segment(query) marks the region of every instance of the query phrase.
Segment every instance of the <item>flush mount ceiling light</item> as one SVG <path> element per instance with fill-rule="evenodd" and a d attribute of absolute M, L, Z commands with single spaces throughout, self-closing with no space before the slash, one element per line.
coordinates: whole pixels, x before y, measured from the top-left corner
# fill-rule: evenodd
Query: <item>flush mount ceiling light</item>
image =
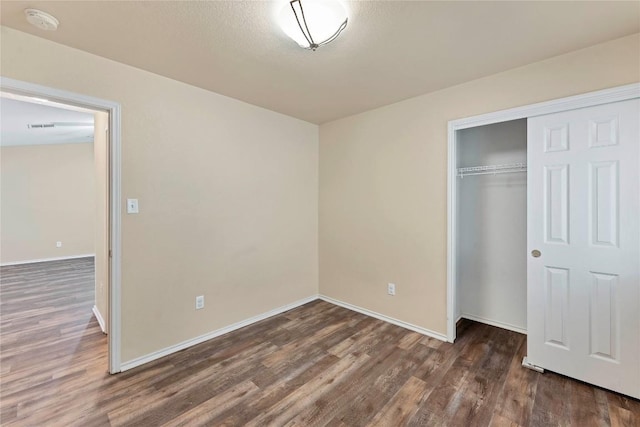
<path fill-rule="evenodd" d="M 347 25 L 347 14 L 342 4 L 336 0 L 304 0 L 304 6 L 302 0 L 291 0 L 281 11 L 279 17 L 280 25 L 285 33 L 302 47 L 308 49 L 313 50 L 334 40 Z"/>
<path fill-rule="evenodd" d="M 59 22 L 55 17 L 45 12 L 35 9 L 25 9 L 24 11 L 27 21 L 31 24 L 38 28 L 45 30 L 54 31 L 58 28 Z"/>

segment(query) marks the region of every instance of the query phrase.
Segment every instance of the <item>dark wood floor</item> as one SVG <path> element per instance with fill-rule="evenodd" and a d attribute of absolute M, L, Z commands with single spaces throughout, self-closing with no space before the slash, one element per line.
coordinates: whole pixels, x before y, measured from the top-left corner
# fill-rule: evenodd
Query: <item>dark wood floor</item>
<path fill-rule="evenodd" d="M 640 426 L 640 402 L 550 373 L 542 375 L 520 367 L 525 350 L 525 336 L 466 320 L 461 326 L 458 341 L 453 346 L 321 301 L 314 302 L 135 369 L 113 376 L 106 374 L 106 339 L 92 315 L 93 264 L 91 259 L 2 267 L 0 291 L 1 342 L 0 353 L 0 423 L 4 426 L 87 426 L 118 425 L 153 426 L 215 425 L 238 426 L 330 425 L 335 426 L 394 425 L 431 426 L 554 426 Z"/>

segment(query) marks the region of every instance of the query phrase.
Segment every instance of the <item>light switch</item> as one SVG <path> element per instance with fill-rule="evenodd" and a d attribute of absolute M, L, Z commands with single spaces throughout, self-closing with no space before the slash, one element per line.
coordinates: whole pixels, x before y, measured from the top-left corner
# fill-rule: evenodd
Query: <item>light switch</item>
<path fill-rule="evenodd" d="M 139 213 L 138 203 L 138 199 L 127 199 L 127 213 L 130 214 L 135 214 Z"/>

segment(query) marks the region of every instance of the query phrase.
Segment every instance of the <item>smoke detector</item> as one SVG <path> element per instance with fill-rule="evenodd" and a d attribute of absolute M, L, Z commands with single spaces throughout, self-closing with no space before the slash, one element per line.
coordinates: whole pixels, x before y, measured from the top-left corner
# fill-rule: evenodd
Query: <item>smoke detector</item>
<path fill-rule="evenodd" d="M 26 9 L 24 12 L 26 16 L 26 20 L 31 24 L 38 28 L 45 30 L 54 31 L 58 28 L 59 22 L 55 17 L 45 12 L 35 9 Z"/>

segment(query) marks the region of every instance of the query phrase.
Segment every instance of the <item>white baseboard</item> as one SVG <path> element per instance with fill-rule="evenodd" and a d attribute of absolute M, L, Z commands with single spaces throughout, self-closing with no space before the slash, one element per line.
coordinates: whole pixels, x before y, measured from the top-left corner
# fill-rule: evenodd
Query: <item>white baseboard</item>
<path fill-rule="evenodd" d="M 526 335 L 527 335 L 527 330 L 524 328 L 501 322 L 485 318 L 478 316 L 467 314 L 462 314 L 461 317 L 470 320 L 478 322 L 508 330 Z"/>
<path fill-rule="evenodd" d="M 99 324 L 101 329 L 104 334 L 107 334 L 106 327 L 106 323 L 103 318 L 97 307 L 97 306 L 94 305 L 92 310 Z"/>
<path fill-rule="evenodd" d="M 324 295 L 320 295 L 319 298 L 330 303 L 340 306 L 344 308 L 358 312 L 366 315 L 413 331 L 445 342 L 447 341 L 446 335 L 399 320 L 373 311 L 340 301 Z"/>
<path fill-rule="evenodd" d="M 74 255 L 61 257 L 47 258 L 37 259 L 31 260 L 15 261 L 11 262 L 1 263 L 0 266 L 7 266 L 27 264 L 43 262 L 56 261 L 68 260 L 75 259 L 90 257 L 95 257 L 95 254 L 83 254 L 81 255 Z"/>
<path fill-rule="evenodd" d="M 308 303 L 318 299 L 317 294 L 269 311 L 208 333 L 162 349 L 126 362 L 122 363 L 120 367 L 122 372 L 155 360 L 187 348 L 201 343 L 244 327 Z"/>
<path fill-rule="evenodd" d="M 257 322 L 282 313 L 313 301 L 319 299 L 336 305 L 416 332 L 442 341 L 447 341 L 446 335 L 439 333 L 369 310 L 322 295 L 314 295 L 303 299 L 233 324 L 208 333 L 159 350 L 154 352 L 123 363 L 120 366 L 122 372 L 128 370 L 198 344 L 228 333 Z"/>

